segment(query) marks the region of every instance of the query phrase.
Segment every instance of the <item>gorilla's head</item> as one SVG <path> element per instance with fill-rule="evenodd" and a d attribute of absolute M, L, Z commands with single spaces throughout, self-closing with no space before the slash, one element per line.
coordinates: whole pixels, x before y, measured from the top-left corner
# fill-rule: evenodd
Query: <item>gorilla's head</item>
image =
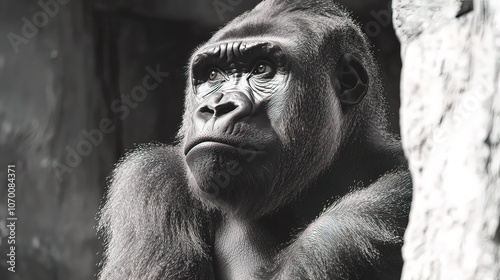
<path fill-rule="evenodd" d="M 312 184 L 319 174 L 329 169 L 339 156 L 339 151 L 347 149 L 350 143 L 369 133 L 365 129 L 373 114 L 379 114 L 375 100 L 379 98 L 380 85 L 367 41 L 357 26 L 344 11 L 328 1 L 320 1 L 324 7 L 312 10 L 308 5 L 309 1 L 264 1 L 253 10 L 235 19 L 194 52 L 190 62 L 183 126 L 180 131 L 191 189 L 206 204 L 236 215 L 254 218 L 264 215 L 289 202 L 300 192 Z"/>

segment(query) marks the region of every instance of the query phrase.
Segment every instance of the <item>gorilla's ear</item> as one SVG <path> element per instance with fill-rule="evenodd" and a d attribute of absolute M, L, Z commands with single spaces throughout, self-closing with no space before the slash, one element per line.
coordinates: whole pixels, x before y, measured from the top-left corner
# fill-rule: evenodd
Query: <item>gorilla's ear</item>
<path fill-rule="evenodd" d="M 354 105 L 360 102 L 368 91 L 369 78 L 365 68 L 357 57 L 349 53 L 343 55 L 338 63 L 336 74 L 335 88 L 341 103 L 347 105 Z"/>

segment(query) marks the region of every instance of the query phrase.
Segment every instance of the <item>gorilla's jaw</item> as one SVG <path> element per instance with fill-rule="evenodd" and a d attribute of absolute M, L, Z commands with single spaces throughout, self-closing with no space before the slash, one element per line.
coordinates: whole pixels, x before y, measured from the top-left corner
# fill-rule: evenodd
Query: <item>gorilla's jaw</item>
<path fill-rule="evenodd" d="M 272 175 L 277 171 L 272 163 L 275 156 L 272 151 L 264 150 L 248 150 L 217 142 L 204 142 L 192 147 L 185 157 L 188 168 L 188 175 L 190 188 L 193 194 L 203 202 L 210 207 L 214 207 L 224 212 L 243 217 L 254 217 L 262 215 L 268 211 L 266 205 L 272 192 L 275 177 Z"/>

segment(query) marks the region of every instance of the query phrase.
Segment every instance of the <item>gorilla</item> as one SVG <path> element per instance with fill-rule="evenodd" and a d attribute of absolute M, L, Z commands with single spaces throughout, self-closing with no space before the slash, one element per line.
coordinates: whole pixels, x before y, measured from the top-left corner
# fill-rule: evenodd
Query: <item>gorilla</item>
<path fill-rule="evenodd" d="M 109 189 L 99 215 L 99 229 L 104 238 L 105 251 L 99 275 L 101 279 L 399 279 L 403 263 L 401 249 L 412 197 L 411 177 L 399 140 L 388 131 L 386 107 L 377 67 L 370 50 L 369 42 L 347 12 L 330 0 L 266 0 L 228 24 L 194 52 L 189 63 L 183 122 L 174 145 L 153 144 L 139 147 L 121 160 L 111 176 Z"/>

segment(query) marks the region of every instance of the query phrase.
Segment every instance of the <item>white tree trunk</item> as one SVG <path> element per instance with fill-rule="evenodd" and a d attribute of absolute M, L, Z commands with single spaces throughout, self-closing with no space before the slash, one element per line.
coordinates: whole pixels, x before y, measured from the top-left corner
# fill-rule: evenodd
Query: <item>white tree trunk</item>
<path fill-rule="evenodd" d="M 500 91 L 500 0 L 474 0 L 474 11 L 457 17 L 463 1 L 449 0 L 394 0 L 393 5 L 395 26 L 402 43 L 403 67 L 401 85 L 401 129 L 404 148 L 409 161 L 414 183 L 414 198 L 403 250 L 405 261 L 402 279 L 434 279 L 453 280 L 457 279 L 500 280 L 500 228 Z"/>

